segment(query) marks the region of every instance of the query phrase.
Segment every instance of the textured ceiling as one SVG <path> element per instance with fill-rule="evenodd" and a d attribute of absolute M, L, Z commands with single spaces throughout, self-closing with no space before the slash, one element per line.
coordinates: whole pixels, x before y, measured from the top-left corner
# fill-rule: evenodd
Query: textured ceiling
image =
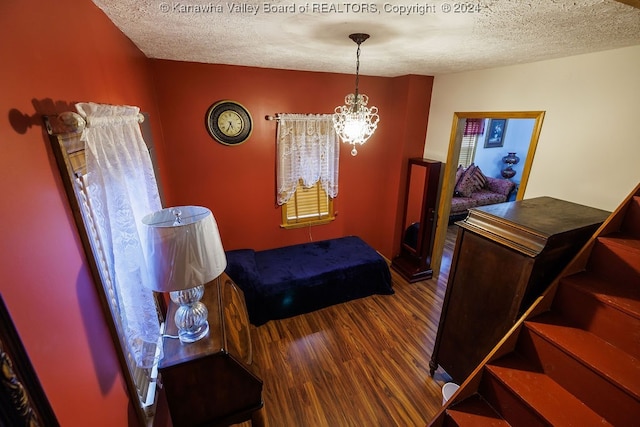
<path fill-rule="evenodd" d="M 473 0 L 467 3 L 448 1 L 374 1 L 370 3 L 352 3 L 336 1 L 277 0 L 271 1 L 188 0 L 184 2 L 152 0 L 92 0 L 149 58 L 299 70 L 351 73 L 355 71 L 356 44 L 347 37 L 352 32 L 370 33 L 371 38 L 362 44 L 360 73 L 365 75 L 394 76 L 410 74 L 433 75 L 496 67 L 593 52 L 640 44 L 640 11 L 637 0 L 544 0 L 540 1 L 500 0 Z"/>

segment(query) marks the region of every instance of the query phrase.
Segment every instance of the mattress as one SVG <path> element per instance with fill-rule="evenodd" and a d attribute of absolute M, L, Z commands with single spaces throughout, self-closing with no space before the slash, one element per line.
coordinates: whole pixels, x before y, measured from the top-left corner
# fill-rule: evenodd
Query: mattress
<path fill-rule="evenodd" d="M 313 311 L 336 304 L 376 294 L 394 294 L 390 272 L 386 260 L 358 236 L 348 236 L 339 238 L 301 244 L 261 251 L 246 249 L 227 251 L 227 274 L 243 290 L 251 323 L 257 326 L 274 319 L 282 319 Z"/>

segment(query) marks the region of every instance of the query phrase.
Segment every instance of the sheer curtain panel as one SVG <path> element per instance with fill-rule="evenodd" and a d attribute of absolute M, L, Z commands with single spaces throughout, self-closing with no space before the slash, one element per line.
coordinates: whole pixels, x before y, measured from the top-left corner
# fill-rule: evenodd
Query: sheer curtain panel
<path fill-rule="evenodd" d="M 139 126 L 139 108 L 130 106 L 117 106 L 89 103 L 80 103 L 75 106 L 87 123 L 82 136 L 85 146 L 87 173 L 87 193 L 96 217 L 95 226 L 102 242 L 110 275 L 113 281 L 116 295 L 110 296 L 118 304 L 129 350 L 134 356 L 138 366 L 150 368 L 162 355 L 161 334 L 156 302 L 151 290 L 144 285 L 150 278 L 147 269 L 145 246 L 141 241 L 143 226 L 141 219 L 146 215 L 161 209 L 160 198 L 151 160 Z"/>
<path fill-rule="evenodd" d="M 295 192 L 300 179 L 304 187 L 311 187 L 319 181 L 329 197 L 333 198 L 338 195 L 339 140 L 333 126 L 332 115 L 280 114 L 277 132 L 277 183 L 278 187 L 277 202 L 280 206 L 285 204 Z"/>

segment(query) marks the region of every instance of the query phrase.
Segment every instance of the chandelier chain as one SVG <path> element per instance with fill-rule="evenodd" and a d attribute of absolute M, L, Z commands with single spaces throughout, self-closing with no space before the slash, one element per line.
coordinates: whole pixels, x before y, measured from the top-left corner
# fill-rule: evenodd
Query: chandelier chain
<path fill-rule="evenodd" d="M 358 91 L 359 83 L 359 75 L 360 59 L 361 43 L 357 43 L 358 47 L 357 48 L 356 68 L 355 89 L 355 98 L 354 111 L 357 111 L 359 89 Z"/>

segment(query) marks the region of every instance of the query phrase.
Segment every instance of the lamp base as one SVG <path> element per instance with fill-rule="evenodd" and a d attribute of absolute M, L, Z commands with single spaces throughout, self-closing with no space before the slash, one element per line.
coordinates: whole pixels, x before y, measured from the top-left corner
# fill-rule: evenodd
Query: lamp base
<path fill-rule="evenodd" d="M 208 311 L 206 307 L 200 300 L 204 293 L 204 286 L 202 285 L 196 287 L 184 290 L 170 292 L 170 296 L 173 302 L 179 305 L 174 318 L 178 331 L 179 340 L 183 343 L 191 343 L 199 340 L 205 337 L 209 333 L 208 315 Z"/>

